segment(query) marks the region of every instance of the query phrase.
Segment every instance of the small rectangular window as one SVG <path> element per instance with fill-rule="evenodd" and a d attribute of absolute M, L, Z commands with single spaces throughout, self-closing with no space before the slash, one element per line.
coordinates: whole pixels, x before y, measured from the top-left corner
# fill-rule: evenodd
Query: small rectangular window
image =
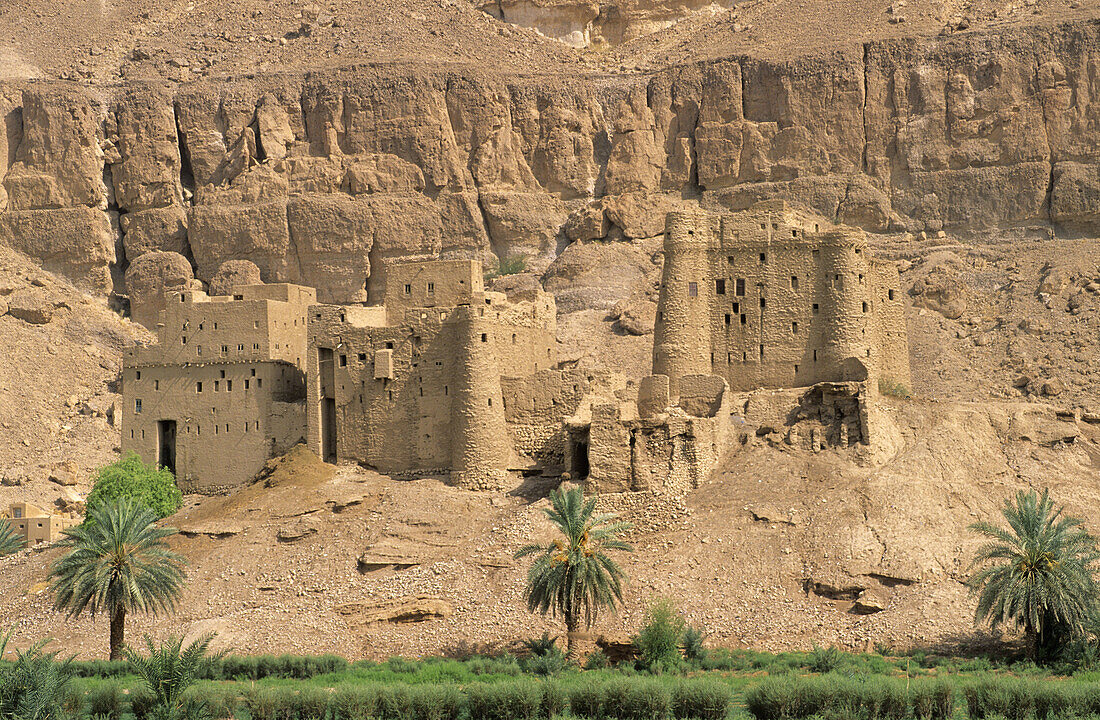
<path fill-rule="evenodd" d="M 214 392 L 218 392 L 219 390 L 219 382 L 221 381 L 215 380 L 214 383 Z"/>
<path fill-rule="evenodd" d="M 385 343 L 385 348 L 388 349 L 393 349 L 394 345 L 393 341 L 389 341 Z"/>
<path fill-rule="evenodd" d="M 893 289 L 889 289 L 888 292 L 888 299 L 892 301 L 893 300 L 895 299 L 895 292 Z"/>
<path fill-rule="evenodd" d="M 689 297 L 697 297 L 698 293 L 698 284 L 695 282 L 688 282 L 688 291 Z"/>
<path fill-rule="evenodd" d="M 746 325 L 747 323 L 747 315 L 745 314 L 741 314 L 740 317 L 740 324 L 742 325 Z"/>
<path fill-rule="evenodd" d="M 482 343 L 487 342 L 488 338 L 487 334 L 486 333 L 482 333 L 480 337 Z"/>
<path fill-rule="evenodd" d="M 226 384 L 226 388 L 227 392 L 231 392 L 232 390 L 232 380 L 227 380 Z"/>
<path fill-rule="evenodd" d="M 221 348 L 221 354 L 222 356 L 226 356 L 228 352 L 228 346 L 226 345 L 222 345 Z"/>
<path fill-rule="evenodd" d="M 411 294 L 411 284 L 405 284 L 404 287 L 404 292 L 407 296 Z"/>
<path fill-rule="evenodd" d="M 724 295 L 726 292 L 726 281 L 723 279 L 716 279 L 715 284 L 715 291 L 717 295 Z"/>
<path fill-rule="evenodd" d="M 815 350 L 813 350 L 813 361 L 817 363 L 818 357 L 818 352 L 815 348 Z"/>
<path fill-rule="evenodd" d="M 136 372 L 136 380 L 141 380 L 141 371 L 139 370 L 137 371 Z"/>
<path fill-rule="evenodd" d="M 249 379 L 245 379 L 244 384 L 244 389 L 249 391 L 250 387 L 250 381 Z"/>
<path fill-rule="evenodd" d="M 157 380 L 154 380 L 154 388 L 155 390 L 159 390 L 159 379 L 155 379 Z"/>
<path fill-rule="evenodd" d="M 799 288 L 799 280 L 797 276 L 791 276 L 791 289 L 797 291 Z"/>
<path fill-rule="evenodd" d="M 792 330 L 792 334 L 797 334 L 798 332 L 798 324 L 796 321 L 792 321 L 791 326 Z"/>
<path fill-rule="evenodd" d="M 745 296 L 745 288 L 746 286 L 744 278 L 738 278 L 736 281 L 736 296 Z"/>
<path fill-rule="evenodd" d="M 727 313 L 724 318 L 725 323 L 728 327 L 731 323 L 731 319 L 732 320 L 731 314 Z"/>
<path fill-rule="evenodd" d="M 434 293 L 434 283 L 432 282 L 428 282 L 427 285 L 427 292 L 430 293 Z"/>
<path fill-rule="evenodd" d="M 739 313 L 739 303 L 735 301 L 732 305 L 732 312 L 736 314 L 737 313 Z"/>
<path fill-rule="evenodd" d="M 186 345 L 187 341 L 187 337 L 186 336 L 182 336 L 181 339 L 181 343 L 182 345 Z"/>
<path fill-rule="evenodd" d="M 340 357 L 339 361 L 340 367 L 346 367 L 347 365 L 347 355 L 345 354 L 341 354 Z"/>
<path fill-rule="evenodd" d="M 362 363 L 366 361 L 366 354 L 364 353 L 358 353 L 357 357 L 358 361 Z"/>
<path fill-rule="evenodd" d="M 140 399 L 135 399 L 135 407 L 134 409 L 135 413 L 141 413 L 142 411 L 142 400 Z"/>
<path fill-rule="evenodd" d="M 765 347 L 762 343 L 759 347 L 759 353 L 760 359 L 764 359 L 764 349 Z"/>
<path fill-rule="evenodd" d="M 760 308 L 763 309 L 766 307 L 766 300 L 763 296 L 760 299 Z"/>
<path fill-rule="evenodd" d="M 257 388 L 261 388 L 262 386 L 262 378 L 256 378 L 257 384 Z"/>
<path fill-rule="evenodd" d="M 759 258 L 759 260 L 761 264 L 766 263 L 767 259 L 766 253 L 760 253 Z"/>
<path fill-rule="evenodd" d="M 200 381 L 196 383 L 196 392 L 199 393 L 203 392 L 203 383 Z"/>
<path fill-rule="evenodd" d="M 862 303 L 862 311 L 863 313 L 867 313 L 869 309 L 869 304 L 865 301 L 863 302 Z"/>
<path fill-rule="evenodd" d="M 819 304 L 817 303 L 813 303 L 812 306 L 812 311 L 815 315 L 819 313 Z"/>

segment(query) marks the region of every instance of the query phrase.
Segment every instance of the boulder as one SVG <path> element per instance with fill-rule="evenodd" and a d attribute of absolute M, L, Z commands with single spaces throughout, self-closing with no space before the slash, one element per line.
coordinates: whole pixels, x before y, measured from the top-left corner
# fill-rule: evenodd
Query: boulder
<path fill-rule="evenodd" d="M 240 259 L 227 261 L 221 264 L 214 276 L 210 279 L 208 294 L 212 296 L 223 296 L 232 294 L 232 290 L 235 286 L 260 284 L 262 282 L 259 268 L 249 260 Z"/>
<path fill-rule="evenodd" d="M 184 254 L 188 251 L 187 232 L 187 216 L 185 211 L 179 204 L 166 207 L 143 210 L 122 215 L 120 219 L 120 226 L 123 232 L 123 244 L 127 258 L 131 262 L 147 252 L 162 251 Z"/>
<path fill-rule="evenodd" d="M 342 615 L 355 617 L 366 623 L 409 623 L 446 618 L 453 614 L 453 605 L 445 600 L 424 595 L 410 595 L 382 601 L 376 604 L 350 603 L 339 606 L 335 609 Z"/>
<path fill-rule="evenodd" d="M 52 320 L 54 311 L 54 304 L 46 300 L 41 294 L 27 289 L 13 294 L 6 299 L 8 307 L 7 312 L 12 316 L 30 324 L 41 325 L 47 324 Z"/>
<path fill-rule="evenodd" d="M 638 293 L 628 299 L 615 304 L 611 311 L 616 320 L 615 326 L 628 334 L 641 336 L 653 333 L 656 319 L 657 304 L 643 294 Z"/>
<path fill-rule="evenodd" d="M 49 475 L 49 481 L 61 486 L 66 487 L 76 486 L 79 482 L 76 475 L 68 470 L 63 468 L 56 468 Z"/>
<path fill-rule="evenodd" d="M 851 610 L 853 614 L 865 615 L 880 612 L 886 609 L 889 599 L 885 593 L 875 588 L 870 588 L 862 591 L 854 601 Z"/>
<path fill-rule="evenodd" d="M 155 328 L 160 312 L 165 308 L 165 292 L 174 289 L 184 289 L 190 287 L 193 277 L 191 266 L 187 259 L 178 253 L 154 251 L 142 255 L 130 265 L 125 274 L 125 280 L 129 292 L 131 312 L 133 320 L 151 329 Z"/>

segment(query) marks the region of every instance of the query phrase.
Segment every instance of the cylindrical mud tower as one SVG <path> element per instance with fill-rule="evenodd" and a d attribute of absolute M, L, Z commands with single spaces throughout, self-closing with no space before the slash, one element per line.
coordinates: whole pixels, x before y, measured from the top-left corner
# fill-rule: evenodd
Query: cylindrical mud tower
<path fill-rule="evenodd" d="M 506 425 L 496 352 L 498 338 L 493 338 L 494 326 L 482 314 L 493 310 L 476 306 L 456 307 L 456 339 L 459 343 L 458 385 L 452 411 L 454 433 L 452 447 L 452 481 L 458 486 L 470 489 L 502 489 L 506 483 L 512 448 Z"/>
<path fill-rule="evenodd" d="M 678 379 L 686 375 L 711 373 L 711 300 L 714 291 L 710 268 L 710 247 L 718 242 L 720 216 L 671 212 L 666 219 L 662 284 L 654 332 L 653 374 L 668 375 L 670 395 L 673 402 L 679 397 Z"/>

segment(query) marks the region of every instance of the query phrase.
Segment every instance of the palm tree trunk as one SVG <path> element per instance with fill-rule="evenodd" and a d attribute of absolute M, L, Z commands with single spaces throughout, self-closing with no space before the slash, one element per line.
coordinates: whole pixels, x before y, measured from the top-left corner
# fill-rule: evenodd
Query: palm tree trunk
<path fill-rule="evenodd" d="M 110 660 L 121 660 L 123 656 L 124 634 L 124 627 L 126 611 L 125 607 L 121 606 L 116 608 L 111 617 L 110 624 Z"/>
<path fill-rule="evenodd" d="M 571 658 L 575 657 L 575 642 L 576 634 L 579 630 L 581 620 L 572 613 L 567 613 L 565 618 L 567 633 L 567 657 Z"/>

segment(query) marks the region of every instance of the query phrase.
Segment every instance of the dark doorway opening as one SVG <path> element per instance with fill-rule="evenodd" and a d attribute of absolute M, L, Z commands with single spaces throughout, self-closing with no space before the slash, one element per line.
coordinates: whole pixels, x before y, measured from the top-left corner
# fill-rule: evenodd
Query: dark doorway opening
<path fill-rule="evenodd" d="M 176 433 L 177 425 L 175 420 L 159 420 L 158 424 L 158 447 L 157 464 L 176 474 Z"/>
<path fill-rule="evenodd" d="M 590 468 L 589 463 L 589 444 L 586 436 L 584 439 L 575 438 L 571 440 L 572 445 L 571 452 L 570 473 L 573 481 L 582 480 L 588 477 Z"/>
<path fill-rule="evenodd" d="M 335 463 L 337 459 L 336 403 L 334 398 L 322 398 L 321 415 L 322 453 L 325 462 Z"/>

